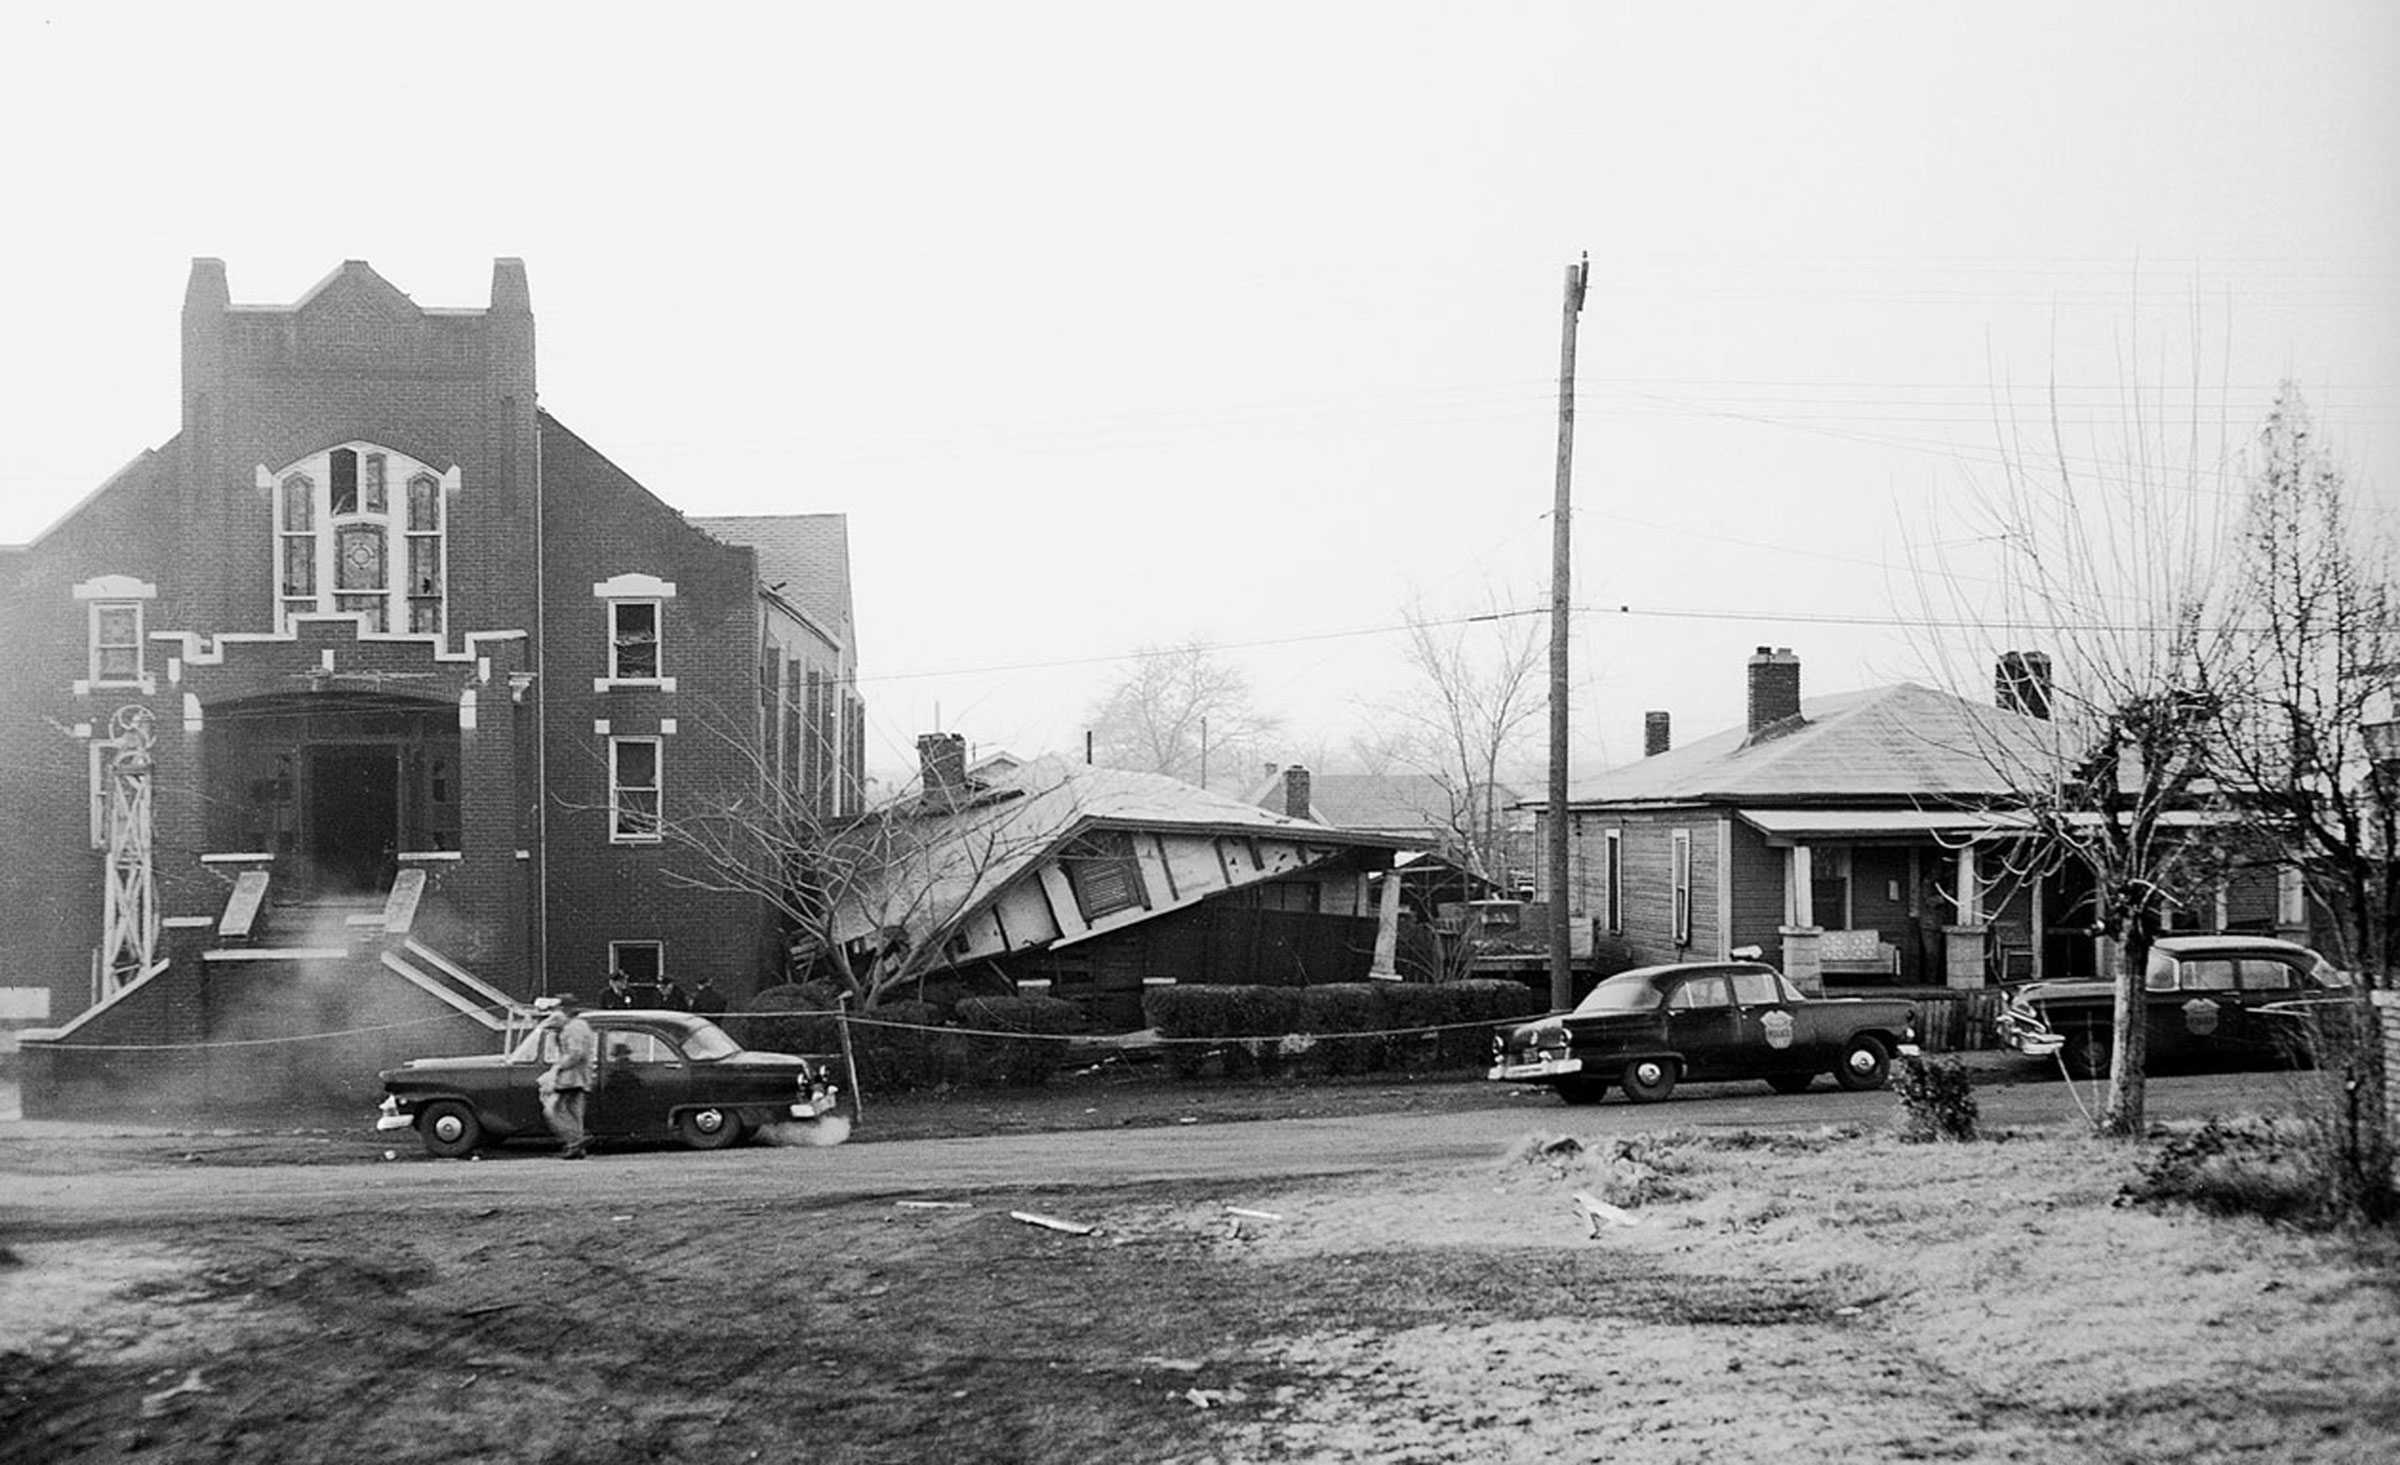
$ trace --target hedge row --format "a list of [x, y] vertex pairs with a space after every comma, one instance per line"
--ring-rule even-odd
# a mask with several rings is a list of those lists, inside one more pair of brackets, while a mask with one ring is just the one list
[[[1045, 997], [980, 997], [961, 1000], [951, 1012], [922, 1001], [887, 1002], [851, 1023], [851, 1042], [862, 1088], [879, 1093], [947, 1087], [1037, 1086], [1044, 1083], [1062, 1062], [1066, 1046], [1058, 1037], [1083, 1030], [1083, 1012], [1071, 1002]], [[728, 1015], [724, 1025], [746, 1048], [821, 1055], [841, 1052], [840, 1028], [831, 990], [811, 991], [814, 985], [776, 987], [758, 995], [749, 1012]], [[1024, 1033], [1023, 1039], [979, 1036], [985, 1032]]]
[[1493, 1026], [1545, 1012], [1544, 996], [1513, 980], [1482, 979], [1440, 984], [1365, 982], [1296, 987], [1226, 986], [1183, 984], [1152, 989], [1144, 995], [1145, 1020], [1170, 1042], [1168, 1060], [1178, 1075], [1199, 1074], [1212, 1050], [1222, 1056], [1227, 1073], [1278, 1074], [1289, 1064], [1325, 1074], [1359, 1073], [1403, 1066], [1442, 1068], [1474, 1067], [1489, 1060]]

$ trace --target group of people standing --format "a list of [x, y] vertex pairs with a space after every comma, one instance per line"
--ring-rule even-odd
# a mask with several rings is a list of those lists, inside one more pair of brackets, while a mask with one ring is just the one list
[[722, 1015], [727, 1009], [726, 998], [706, 974], [688, 992], [663, 973], [653, 981], [635, 983], [622, 970], [611, 970], [599, 1005], [608, 1009], [660, 1009], [691, 1012], [703, 1016]]

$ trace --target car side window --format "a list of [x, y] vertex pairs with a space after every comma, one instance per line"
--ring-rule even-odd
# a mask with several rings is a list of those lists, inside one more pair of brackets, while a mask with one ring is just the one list
[[2152, 952], [2145, 971], [2145, 989], [2151, 992], [2170, 992], [2176, 990], [2178, 966], [2174, 958], [2164, 952]]
[[2230, 991], [2235, 989], [2235, 963], [2228, 959], [2188, 960], [2181, 963], [2181, 989], [2188, 991]]
[[1713, 975], [1688, 979], [1679, 986], [1669, 999], [1668, 1007], [1672, 1010], [1688, 1010], [1725, 1007], [1730, 1005], [1726, 978]]
[[1776, 1004], [1782, 1000], [1774, 974], [1763, 971], [1735, 972], [1731, 978], [1734, 1002], [1741, 1006], [1759, 1006]]
[[2291, 968], [2282, 961], [2262, 958], [2251, 958], [2240, 961], [2240, 982], [2243, 990], [2260, 991], [2288, 991], [2296, 985], [2295, 976]]
[[650, 1064], [679, 1061], [680, 1055], [665, 1041], [653, 1034], [641, 1031], [625, 1030], [609, 1032], [605, 1038], [605, 1050], [612, 1064]]

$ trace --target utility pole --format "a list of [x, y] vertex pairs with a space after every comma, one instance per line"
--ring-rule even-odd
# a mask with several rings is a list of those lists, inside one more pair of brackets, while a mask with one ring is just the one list
[[1571, 494], [1577, 334], [1588, 274], [1588, 254], [1566, 270], [1563, 309], [1553, 533], [1553, 568], [1549, 696], [1548, 885], [1550, 912], [1550, 999], [1553, 1010], [1568, 1008], [1573, 1002], [1571, 929], [1568, 916], [1569, 830], [1568, 798], [1569, 740], [1569, 626], [1571, 563]]

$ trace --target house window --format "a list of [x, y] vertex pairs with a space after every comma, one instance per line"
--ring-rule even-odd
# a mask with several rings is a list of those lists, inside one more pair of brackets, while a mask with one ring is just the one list
[[610, 740], [610, 793], [611, 839], [615, 842], [655, 842], [661, 838], [661, 740], [649, 737], [623, 737]]
[[331, 511], [336, 517], [359, 513], [358, 490], [359, 455], [351, 448], [334, 449], [329, 456]]
[[1604, 833], [1604, 909], [1606, 930], [1613, 934], [1624, 930], [1623, 913], [1622, 830], [1611, 829]]
[[609, 658], [609, 678], [620, 681], [651, 681], [660, 678], [660, 603], [656, 601], [611, 601], [608, 606], [610, 639]]
[[611, 972], [622, 972], [634, 987], [655, 989], [664, 973], [663, 943], [653, 940], [637, 941], [611, 941], [609, 945], [609, 968]]
[[1672, 940], [1674, 945], [1683, 947], [1691, 945], [1692, 905], [1692, 852], [1690, 830], [1677, 829], [1671, 832], [1672, 900]]
[[90, 678], [95, 685], [138, 685], [142, 679], [142, 609], [139, 601], [95, 602], [90, 609]]
[[364, 614], [368, 630], [384, 631], [387, 581], [386, 538], [382, 527], [371, 525], [345, 525], [337, 531], [336, 608], [339, 612]]
[[1061, 859], [1083, 919], [1088, 922], [1122, 911], [1147, 905], [1139, 864], [1129, 834], [1123, 831], [1099, 831], [1071, 843]]

